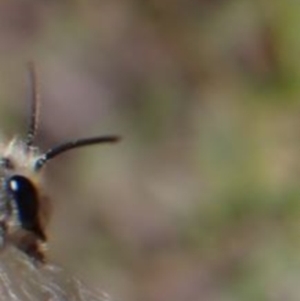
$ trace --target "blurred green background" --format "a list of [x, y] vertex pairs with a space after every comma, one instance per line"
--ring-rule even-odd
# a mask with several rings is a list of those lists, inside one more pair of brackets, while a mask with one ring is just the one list
[[96, 146], [71, 152], [49, 163], [46, 174], [47, 190], [53, 201], [54, 215], [49, 231], [49, 258], [78, 275], [91, 286], [103, 288], [119, 301], [156, 301], [299, 300], [300, 292], [300, 2], [293, 0], [226, 0], [148, 0], [77, 0], [70, 1], [0, 0], [0, 114], [2, 131], [9, 137], [16, 133], [24, 134], [28, 108], [26, 74], [26, 62], [31, 58], [37, 63], [42, 96], [41, 121], [37, 144], [44, 150], [62, 141], [101, 134], [120, 134], [124, 138], [118, 145]]

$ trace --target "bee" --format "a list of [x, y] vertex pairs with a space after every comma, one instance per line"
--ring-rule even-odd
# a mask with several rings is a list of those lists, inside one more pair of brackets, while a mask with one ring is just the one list
[[49, 161], [66, 152], [72, 149], [96, 144], [109, 143], [113, 143], [120, 140], [119, 136], [113, 135], [99, 136], [68, 141], [53, 147], [43, 153], [33, 144], [37, 133], [40, 101], [40, 95], [38, 89], [36, 69], [34, 63], [30, 62], [28, 65], [28, 71], [30, 86], [30, 94], [31, 110], [26, 137], [22, 140], [14, 137], [9, 143], [0, 145], [0, 248], [4, 248], [7, 243], [11, 244], [23, 252], [36, 263], [46, 263], [46, 258], [45, 254], [47, 247], [47, 239], [46, 230], [52, 212], [50, 202], [48, 197], [44, 191], [44, 186], [42, 180], [42, 173], [45, 166]]

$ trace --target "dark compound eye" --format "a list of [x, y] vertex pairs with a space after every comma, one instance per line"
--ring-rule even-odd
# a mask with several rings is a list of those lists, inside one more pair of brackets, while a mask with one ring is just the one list
[[18, 216], [22, 227], [23, 228], [34, 233], [42, 240], [46, 240], [45, 235], [41, 228], [39, 221], [39, 204], [38, 195], [35, 187], [29, 179], [23, 176], [18, 175], [14, 175], [7, 180], [7, 187], [8, 191], [15, 202], [17, 207], [18, 212]]

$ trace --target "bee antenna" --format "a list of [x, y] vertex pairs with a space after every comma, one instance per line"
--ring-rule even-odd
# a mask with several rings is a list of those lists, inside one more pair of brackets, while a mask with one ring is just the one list
[[38, 126], [39, 113], [40, 97], [39, 89], [38, 84], [36, 67], [33, 61], [29, 61], [27, 66], [28, 70], [29, 91], [30, 107], [30, 114], [28, 128], [26, 135], [26, 139], [25, 143], [28, 150], [31, 146], [32, 146], [35, 138]]
[[50, 149], [43, 154], [40, 158], [38, 158], [35, 164], [35, 170], [38, 171], [45, 165], [45, 163], [61, 154], [72, 149], [96, 144], [109, 143], [114, 143], [119, 141], [121, 137], [113, 135], [108, 135], [110, 136], [103, 136], [87, 138], [79, 139], [63, 143]]

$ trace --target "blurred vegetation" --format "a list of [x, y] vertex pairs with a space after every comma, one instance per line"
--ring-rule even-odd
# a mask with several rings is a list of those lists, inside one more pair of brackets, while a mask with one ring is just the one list
[[0, 86], [2, 126], [8, 134], [23, 131], [26, 103], [25, 62], [33, 58], [39, 66], [43, 99], [38, 143], [43, 148], [73, 137], [119, 132], [123, 137], [123, 142], [115, 146], [95, 147], [58, 158], [47, 170], [48, 188], [53, 199], [55, 211], [50, 233], [50, 257], [86, 278], [92, 285], [105, 287], [118, 300], [173, 301], [190, 300], [298, 300], [300, 293], [298, 282], [300, 271], [300, 188], [299, 184], [300, 168], [300, 4], [296, 1], [203, 0], [97, 1], [73, 1], [1, 0], [0, 5]]

